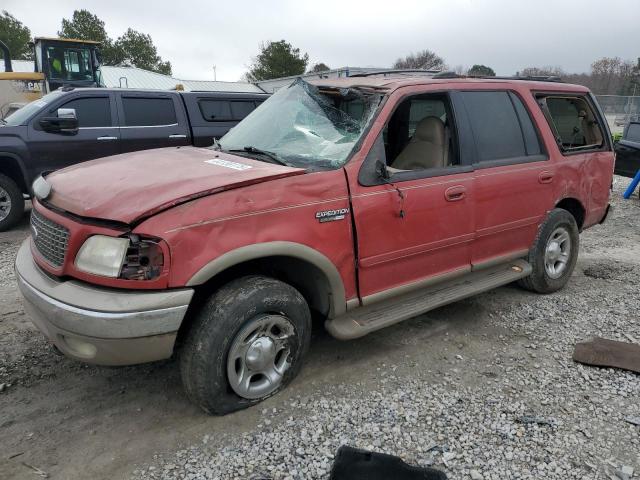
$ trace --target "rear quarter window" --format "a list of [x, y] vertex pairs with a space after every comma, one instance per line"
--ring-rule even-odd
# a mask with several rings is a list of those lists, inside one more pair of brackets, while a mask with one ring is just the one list
[[550, 127], [554, 133], [558, 145], [563, 152], [594, 150], [600, 149], [604, 144], [604, 137], [602, 128], [590, 104], [584, 96], [578, 95], [574, 96], [561, 94], [547, 95], [540, 94], [538, 97]]
[[231, 101], [231, 110], [234, 120], [242, 120], [253, 111], [256, 107], [254, 101]]
[[198, 99], [198, 105], [203, 118], [208, 122], [239, 121], [243, 119], [251, 113], [256, 107], [256, 103], [252, 100], [234, 100], [206, 99]]
[[202, 115], [205, 120], [210, 122], [215, 121], [232, 121], [231, 108], [230, 102], [225, 100], [205, 99], [198, 100], [198, 105]]

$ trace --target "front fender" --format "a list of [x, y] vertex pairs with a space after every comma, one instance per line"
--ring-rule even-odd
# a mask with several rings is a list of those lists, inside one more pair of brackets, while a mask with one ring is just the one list
[[336, 267], [326, 256], [314, 249], [298, 243], [285, 241], [274, 241], [244, 246], [228, 252], [206, 264], [187, 282], [186, 286], [191, 287], [203, 284], [218, 274], [229, 268], [251, 260], [275, 256], [281, 256], [297, 258], [312, 264], [325, 274], [331, 289], [331, 302], [332, 314], [336, 316], [346, 312], [345, 288], [341, 277]]

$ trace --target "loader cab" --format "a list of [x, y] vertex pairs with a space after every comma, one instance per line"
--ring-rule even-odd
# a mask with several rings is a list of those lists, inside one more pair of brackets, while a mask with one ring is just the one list
[[50, 92], [64, 86], [75, 87], [99, 87], [104, 86], [100, 70], [101, 60], [99, 49], [99, 42], [81, 40], [54, 38], [41, 38], [34, 39], [35, 63], [35, 70], [44, 74], [45, 80], [45, 91]]

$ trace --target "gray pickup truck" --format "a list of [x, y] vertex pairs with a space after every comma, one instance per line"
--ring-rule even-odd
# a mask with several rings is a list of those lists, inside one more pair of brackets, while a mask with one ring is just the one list
[[219, 138], [262, 103], [270, 95], [255, 93], [200, 92], [90, 88], [75, 89], [67, 88], [57, 90], [29, 104], [0, 121], [0, 231], [8, 229], [20, 219], [24, 210], [24, 196], [31, 196], [31, 184], [40, 174], [92, 159], [134, 151], [172, 146], [192, 145], [204, 147], [212, 145], [214, 138]]

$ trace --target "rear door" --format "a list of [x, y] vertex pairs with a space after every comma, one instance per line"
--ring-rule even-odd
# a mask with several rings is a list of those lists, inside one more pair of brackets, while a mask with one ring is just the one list
[[473, 135], [475, 147], [473, 155], [475, 200], [474, 213], [476, 224], [471, 260], [472, 267], [477, 268], [493, 263], [524, 256], [534, 240], [538, 225], [553, 203], [554, 166], [548, 159], [530, 115], [521, 96], [512, 90], [491, 90], [459, 91], [453, 96], [457, 109], [466, 111], [465, 128]]
[[[45, 171], [51, 171], [84, 161], [116, 154], [120, 152], [119, 138], [120, 134], [117, 124], [115, 100], [112, 93], [84, 92], [79, 90], [77, 94], [65, 95], [63, 99], [53, 104], [30, 122], [29, 127], [29, 148], [31, 156], [32, 175], [37, 175]], [[57, 111], [61, 108], [75, 110], [79, 125], [78, 133], [74, 135], [47, 132], [42, 129], [39, 122], [42, 117], [57, 116]]]
[[191, 137], [185, 112], [178, 95], [159, 92], [120, 92], [118, 96], [118, 110], [120, 122], [121, 142], [121, 151], [125, 152], [174, 146], [191, 145]]

